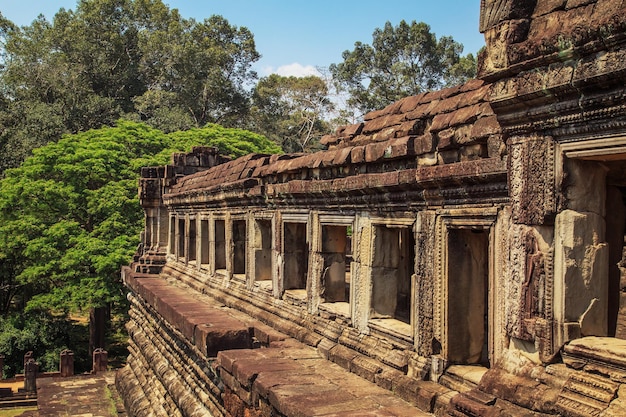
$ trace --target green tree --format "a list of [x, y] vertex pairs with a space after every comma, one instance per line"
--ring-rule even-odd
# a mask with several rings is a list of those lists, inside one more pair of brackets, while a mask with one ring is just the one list
[[252, 152], [276, 152], [280, 149], [264, 137], [247, 131], [213, 125], [184, 132], [168, 134], [136, 122], [119, 121], [116, 126], [65, 136], [59, 141], [34, 150], [19, 168], [8, 170], [4, 179], [0, 180], [0, 285], [0, 298], [3, 302], [3, 315], [16, 310], [29, 312], [48, 311], [64, 316], [76, 311], [87, 311], [120, 301], [123, 295], [119, 274], [120, 266], [128, 263], [139, 242], [139, 233], [143, 227], [143, 214], [138, 202], [137, 189], [139, 167], [166, 164], [173, 152], [188, 151], [193, 145], [216, 146], [224, 153], [236, 157]]
[[296, 77], [286, 77], [274, 74], [270, 76], [260, 79], [253, 91], [251, 117], [254, 129], [279, 144], [286, 152], [301, 152], [315, 149], [321, 136], [329, 132], [330, 128], [326, 120], [335, 107], [328, 96], [328, 85], [318, 76]]
[[[256, 50], [252, 33], [245, 27], [238, 28], [229, 24], [222, 16], [213, 16], [201, 22], [181, 19], [175, 9], [166, 19], [167, 26], [140, 32], [140, 45], [143, 55], [140, 64], [140, 72], [148, 91], [134, 100], [144, 120], [152, 122], [158, 127], [168, 130], [170, 122], [176, 127], [183, 125], [203, 126], [207, 123], [217, 123], [232, 127], [238, 125], [248, 110], [249, 96], [244, 86], [257, 77], [250, 65], [261, 57]], [[170, 119], [158, 109], [174, 109], [174, 114]]]
[[40, 16], [31, 25], [18, 28], [0, 14], [0, 175], [5, 168], [18, 166], [33, 149], [58, 139], [65, 133], [75, 133], [112, 125], [121, 117], [142, 121], [168, 132], [203, 126], [209, 122], [232, 126], [248, 111], [249, 99], [245, 86], [257, 79], [250, 65], [259, 58], [252, 34], [245, 28], [237, 28], [221, 17], [214, 16], [201, 22], [182, 18], [176, 9], [170, 9], [160, 0], [79, 0], [75, 11], [60, 9], [51, 22]]
[[377, 28], [373, 33], [372, 45], [356, 42], [354, 50], [342, 52], [343, 62], [329, 67], [335, 82], [349, 93], [350, 97], [348, 104], [357, 108], [363, 113], [383, 107], [404, 97], [443, 87], [449, 83], [461, 83], [466, 79], [475, 76], [475, 61], [471, 53], [461, 61], [460, 54], [464, 47], [450, 37], [437, 38], [430, 30], [430, 26], [423, 22], [407, 24], [403, 19], [395, 28], [390, 22], [386, 23], [383, 29]]

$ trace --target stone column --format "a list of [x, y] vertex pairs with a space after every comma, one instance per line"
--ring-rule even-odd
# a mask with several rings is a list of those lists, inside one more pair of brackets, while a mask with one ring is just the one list
[[24, 362], [23, 360], [24, 366], [24, 373], [26, 372], [25, 369], [26, 363], [31, 359], [35, 360], [34, 359], [34, 356], [32, 351], [28, 351], [24, 356]]
[[35, 361], [31, 358], [27, 360], [24, 366], [24, 375], [25, 373], [24, 382], [24, 390], [27, 392], [36, 392], [36, 381], [38, 370], [38, 365]]
[[65, 349], [60, 354], [60, 377], [69, 377], [74, 375], [74, 355], [72, 351]]
[[108, 363], [108, 352], [101, 348], [96, 348], [93, 353], [93, 362], [92, 373], [102, 372], [107, 371]]

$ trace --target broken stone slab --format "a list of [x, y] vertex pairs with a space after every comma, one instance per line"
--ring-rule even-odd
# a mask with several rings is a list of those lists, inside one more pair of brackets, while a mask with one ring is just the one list
[[609, 376], [613, 380], [621, 383], [626, 382], [626, 340], [606, 337], [596, 337], [594, 336], [577, 339], [568, 343], [563, 349], [563, 361], [570, 367], [576, 369], [581, 369]]

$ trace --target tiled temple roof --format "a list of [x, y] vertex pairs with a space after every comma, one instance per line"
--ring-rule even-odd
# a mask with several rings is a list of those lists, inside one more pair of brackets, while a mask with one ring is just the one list
[[353, 167], [411, 159], [406, 168], [435, 166], [502, 156], [503, 149], [499, 124], [487, 99], [489, 85], [480, 80], [472, 80], [463, 85], [404, 98], [380, 110], [366, 114], [363, 122], [338, 128], [334, 134], [323, 137], [321, 142], [329, 149], [310, 154], [294, 154], [276, 155], [252, 154], [213, 167], [207, 170], [181, 178], [171, 187], [170, 195], [213, 188], [251, 188], [272, 176], [271, 183], [282, 182], [294, 179], [311, 179], [307, 174], [301, 177], [277, 178], [282, 175], [326, 168], [339, 170], [333, 177], [346, 177], [370, 172], [366, 169], [357, 169]]

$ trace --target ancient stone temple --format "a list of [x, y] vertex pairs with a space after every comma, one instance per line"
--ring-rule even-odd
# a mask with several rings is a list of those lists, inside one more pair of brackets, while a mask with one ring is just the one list
[[479, 78], [464, 85], [405, 98], [323, 138], [327, 150], [313, 154], [251, 155], [230, 161], [211, 148], [197, 148], [188, 154], [174, 155], [171, 166], [142, 169], [140, 196], [147, 217], [142, 245], [132, 265], [121, 272], [130, 292], [130, 357], [116, 380], [130, 414], [137, 416], [544, 416], [626, 416], [626, 94], [626, 0], [482, 0], [480, 28], [487, 45], [480, 57]]

